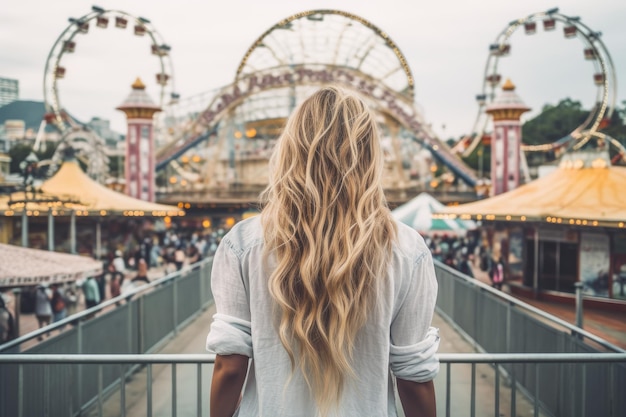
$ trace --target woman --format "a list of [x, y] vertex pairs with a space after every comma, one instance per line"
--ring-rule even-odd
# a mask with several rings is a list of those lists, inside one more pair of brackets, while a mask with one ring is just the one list
[[[35, 301], [35, 313], [40, 329], [50, 324], [52, 315], [52, 307], [51, 305], [52, 293], [48, 287], [48, 284], [44, 283], [39, 285], [36, 290]], [[39, 336], [38, 339], [39, 341], [43, 340], [43, 336]], [[49, 336], [49, 333], [46, 333], [46, 336]]]
[[263, 196], [264, 206], [261, 216], [240, 222], [223, 238], [213, 259], [212, 286], [217, 311], [207, 339], [207, 349], [216, 354], [211, 393], [210, 416], [396, 416], [394, 379], [407, 416], [435, 416], [435, 399], [432, 381], [439, 368], [435, 354], [439, 341], [437, 329], [430, 328], [437, 288], [431, 256], [421, 237], [413, 230], [394, 221], [386, 205], [381, 182], [383, 158], [373, 116], [359, 97], [335, 87], [327, 87], [313, 94], [291, 115], [270, 161], [270, 183]]

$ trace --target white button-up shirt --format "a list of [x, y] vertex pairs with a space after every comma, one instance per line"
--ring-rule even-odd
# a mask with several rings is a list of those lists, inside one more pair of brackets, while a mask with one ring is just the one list
[[[214, 257], [211, 279], [211, 285], [217, 311], [206, 341], [207, 351], [221, 355], [238, 354], [252, 358], [240, 406], [235, 415], [242, 417], [314, 417], [318, 415], [315, 403], [299, 370], [292, 376], [290, 361], [276, 331], [274, 302], [269, 293], [267, 285], [268, 277], [262, 267], [263, 236], [259, 216], [236, 224], [222, 240]], [[353, 363], [356, 379], [347, 377], [339, 408], [332, 411], [331, 416], [397, 416], [392, 375], [405, 380], [424, 382], [434, 379], [439, 369], [439, 363], [435, 354], [439, 344], [438, 329], [430, 327], [437, 295], [437, 284], [431, 255], [421, 236], [407, 226], [398, 223], [398, 239], [394, 244], [386, 278], [382, 277], [378, 302], [368, 313], [368, 321], [357, 335]]]

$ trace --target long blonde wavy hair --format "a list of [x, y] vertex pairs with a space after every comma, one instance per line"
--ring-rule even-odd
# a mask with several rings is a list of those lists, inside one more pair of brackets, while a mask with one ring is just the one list
[[368, 309], [375, 307], [378, 284], [385, 277], [392, 244], [397, 232], [386, 203], [381, 183], [383, 159], [375, 121], [371, 112], [359, 96], [339, 88], [331, 86], [319, 90], [306, 100], [290, 117], [270, 161], [270, 182], [262, 197], [264, 206], [262, 213], [265, 265], [271, 254], [277, 263], [270, 273], [268, 287], [279, 311], [278, 335], [291, 361], [292, 371], [299, 367], [322, 415], [326, 415], [340, 400], [346, 377], [355, 375], [351, 362], [357, 334], [367, 321]]

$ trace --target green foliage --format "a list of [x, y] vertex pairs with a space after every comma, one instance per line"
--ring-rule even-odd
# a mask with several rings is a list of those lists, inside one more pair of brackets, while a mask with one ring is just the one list
[[482, 144], [478, 144], [471, 154], [463, 159], [465, 163], [473, 169], [480, 173], [482, 167], [482, 172], [485, 176], [490, 172], [491, 164], [491, 146], [486, 146]]
[[20, 142], [11, 147], [8, 154], [11, 159], [10, 166], [10, 173], [21, 173], [20, 164], [32, 151], [32, 146], [28, 143], [24, 142]]
[[523, 142], [527, 144], [542, 144], [554, 142], [568, 135], [573, 130], [585, 121], [588, 115], [588, 111], [584, 110], [580, 102], [567, 98], [562, 100], [555, 106], [548, 104], [544, 105], [540, 114], [534, 118], [526, 122], [522, 127], [522, 132]]
[[[16, 143], [9, 151], [8, 154], [11, 159], [10, 168], [10, 173], [21, 173], [20, 164], [33, 150], [33, 145], [25, 141]], [[40, 150], [34, 152], [38, 159], [42, 161], [51, 159], [56, 149], [56, 143], [50, 142], [45, 142]], [[40, 174], [45, 175], [45, 171]], [[39, 177], [39, 174], [35, 175]]]

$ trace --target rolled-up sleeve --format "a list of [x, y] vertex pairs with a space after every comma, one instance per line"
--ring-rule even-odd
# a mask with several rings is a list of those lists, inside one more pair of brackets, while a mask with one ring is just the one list
[[221, 314], [214, 314], [211, 326], [206, 342], [206, 347], [209, 352], [221, 355], [226, 355], [237, 354], [252, 357], [252, 341], [250, 329], [250, 322], [238, 319], [234, 317]]
[[402, 295], [404, 297], [391, 324], [390, 340], [390, 368], [395, 376], [402, 379], [417, 382], [426, 382], [434, 379], [439, 370], [439, 361], [436, 355], [439, 345], [439, 331], [431, 326], [437, 295], [437, 285], [432, 258], [428, 251], [419, 256], [414, 263], [406, 290]]
[[206, 348], [209, 352], [221, 355], [237, 354], [252, 357], [251, 317], [249, 303], [249, 296], [243, 275], [240, 261], [228, 241], [222, 241], [217, 250], [214, 257], [211, 278], [211, 288], [213, 293], [216, 309], [206, 342]]

